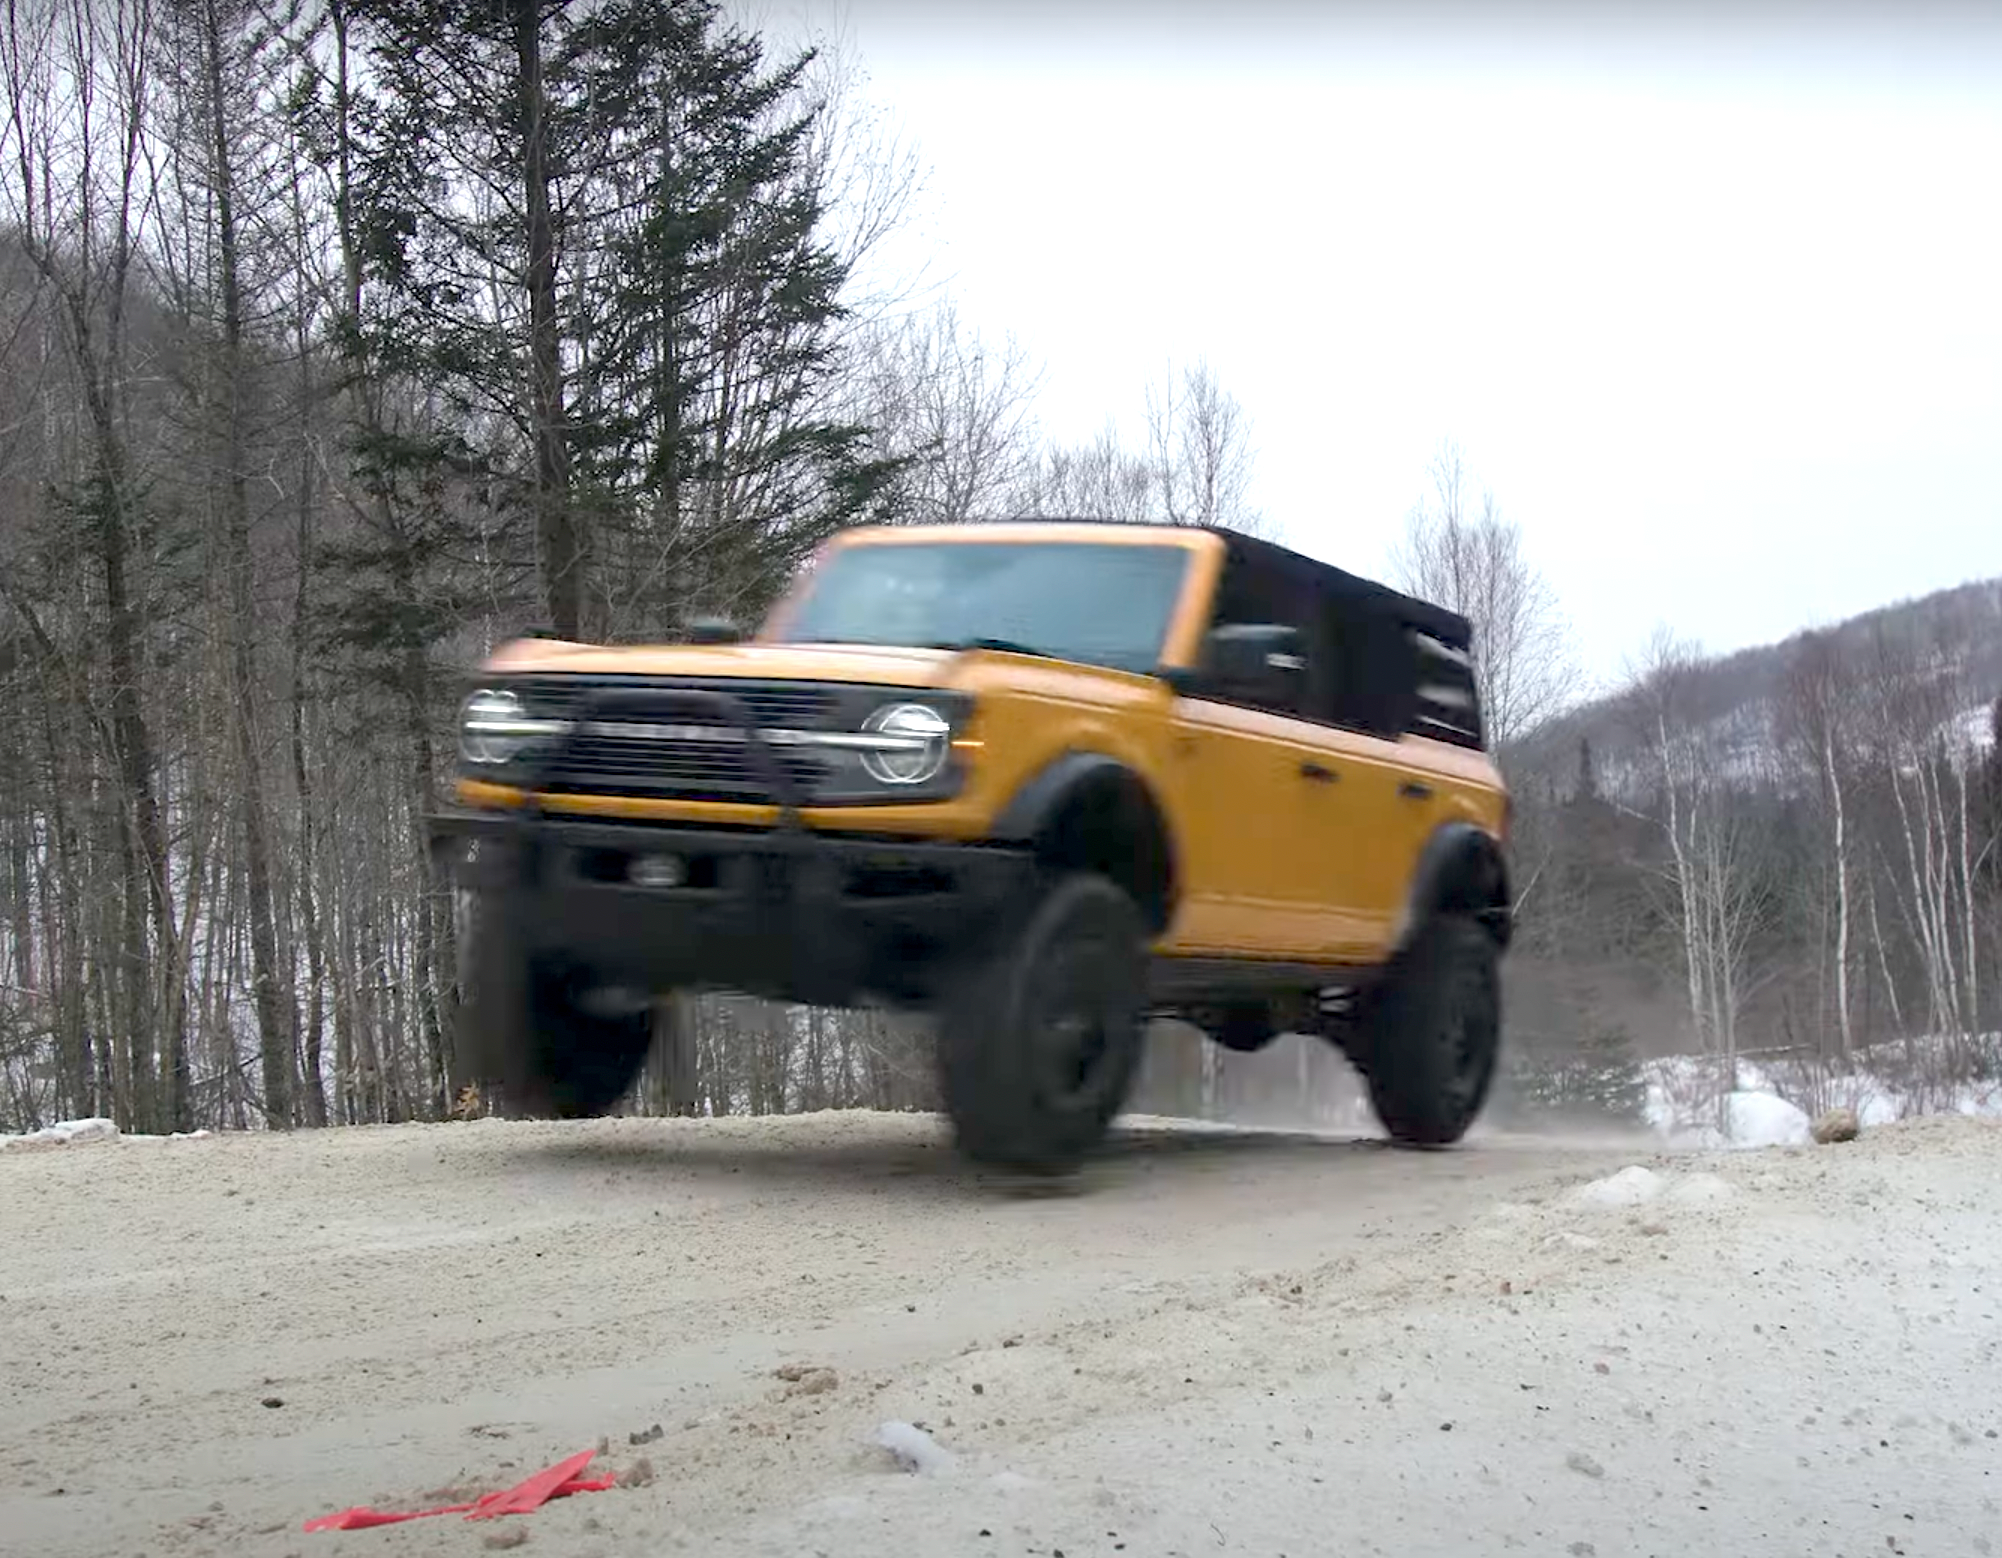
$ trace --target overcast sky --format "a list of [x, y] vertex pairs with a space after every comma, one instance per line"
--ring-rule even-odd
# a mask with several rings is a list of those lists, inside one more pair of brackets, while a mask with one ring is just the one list
[[1574, 622], [1582, 660], [1603, 680], [1660, 620], [1720, 651], [2002, 569], [2002, 4], [1765, 11], [1587, 7], [1516, 11], [1259, 3], [1183, 8], [846, 1], [840, 9], [877, 101], [917, 140], [932, 171], [923, 218], [906, 237], [982, 332], [1013, 332], [1045, 370], [1037, 412], [1050, 435], [1073, 440], [1139, 416], [1143, 384], [1169, 360], [1206, 357], [1255, 423], [1257, 503], [1299, 550], [1375, 573], [1447, 436], [1523, 531]]

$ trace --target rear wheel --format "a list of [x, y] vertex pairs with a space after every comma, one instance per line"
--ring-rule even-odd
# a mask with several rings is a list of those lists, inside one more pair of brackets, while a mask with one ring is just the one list
[[1437, 1147], [1459, 1141], [1487, 1101], [1499, 1052], [1500, 1000], [1497, 947], [1491, 934], [1468, 915], [1446, 914], [1428, 924], [1402, 956], [1375, 998], [1353, 1054], [1367, 1081], [1375, 1113], [1393, 1139], [1403, 1145]]
[[941, 1094], [962, 1151], [978, 1163], [1020, 1172], [1054, 1176], [1071, 1170], [1101, 1142], [1130, 1090], [1143, 1043], [1147, 936], [1141, 916], [1131, 897], [1101, 876], [1077, 873], [1049, 884], [978, 963], [952, 982], [939, 1016], [938, 1051]]

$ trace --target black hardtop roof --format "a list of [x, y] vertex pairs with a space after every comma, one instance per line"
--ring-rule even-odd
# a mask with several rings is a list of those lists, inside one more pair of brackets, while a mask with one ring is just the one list
[[1429, 634], [1450, 648], [1464, 652], [1471, 648], [1471, 623], [1463, 616], [1273, 543], [1219, 525], [1204, 528], [1221, 537], [1232, 554], [1251, 564], [1291, 577], [1315, 592], [1397, 618], [1406, 626]]

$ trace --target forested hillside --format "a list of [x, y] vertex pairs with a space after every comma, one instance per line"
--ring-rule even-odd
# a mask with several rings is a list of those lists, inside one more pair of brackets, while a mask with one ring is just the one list
[[1526, 930], [1516, 1006], [1518, 1049], [1715, 1053], [1724, 1061], [1746, 1049], [1785, 1050], [1840, 1068], [1862, 1047], [1903, 1040], [1937, 1087], [2002, 1065], [2002, 911], [2002, 580], [1939, 592], [1765, 647], [1710, 660], [1658, 633], [1618, 691], [1544, 722], [1509, 756], [1523, 811], [1516, 851]]

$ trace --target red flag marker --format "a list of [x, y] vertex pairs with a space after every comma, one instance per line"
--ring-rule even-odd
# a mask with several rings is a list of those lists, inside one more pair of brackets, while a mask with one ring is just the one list
[[596, 1453], [589, 1449], [537, 1473], [509, 1489], [485, 1495], [475, 1501], [410, 1512], [384, 1512], [360, 1506], [305, 1522], [306, 1532], [361, 1529], [450, 1514], [463, 1514], [468, 1520], [492, 1518], [504, 1514], [529, 1514], [549, 1500], [579, 1493], [604, 1491], [616, 1486], [616, 1476], [585, 1479], [580, 1475]]

